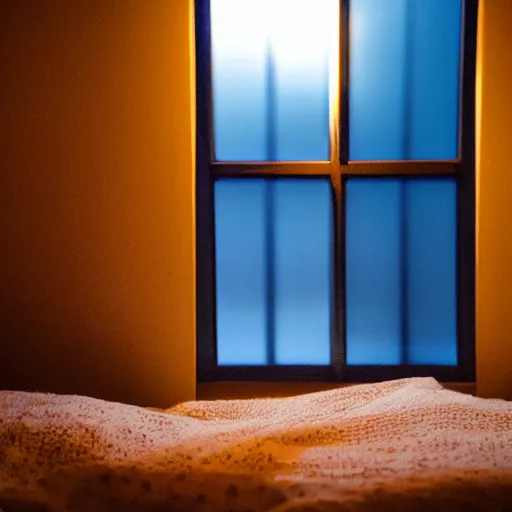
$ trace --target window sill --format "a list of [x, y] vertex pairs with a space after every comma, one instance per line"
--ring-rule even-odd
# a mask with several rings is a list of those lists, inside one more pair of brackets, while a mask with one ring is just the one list
[[[197, 400], [238, 399], [284, 397], [323, 391], [338, 388], [350, 386], [355, 384], [324, 382], [197, 382], [196, 395]], [[444, 387], [450, 390], [472, 395], [476, 395], [476, 384], [472, 382], [467, 383], [442, 383]]]

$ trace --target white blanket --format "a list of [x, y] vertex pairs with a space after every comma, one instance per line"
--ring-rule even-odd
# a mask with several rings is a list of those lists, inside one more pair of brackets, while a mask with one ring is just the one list
[[0, 508], [5, 510], [99, 511], [210, 511], [214, 512], [429, 511], [512, 510], [512, 403], [498, 400], [486, 400], [446, 390], [432, 378], [402, 380], [357, 386], [289, 398], [185, 403], [162, 412], [84, 397], [0, 391]]

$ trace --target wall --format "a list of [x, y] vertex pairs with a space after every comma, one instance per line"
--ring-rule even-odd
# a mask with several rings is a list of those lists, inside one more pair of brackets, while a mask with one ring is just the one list
[[479, 35], [478, 87], [480, 123], [476, 128], [479, 137], [477, 176], [477, 394], [486, 397], [499, 397], [512, 400], [512, 94], [512, 0], [481, 0]]
[[194, 169], [191, 37], [192, 12], [190, 0], [65, 1], [4, 0], [0, 3], [1, 125], [6, 137], [2, 136], [0, 187], [0, 388], [36, 390], [82, 394], [143, 405], [165, 406], [176, 400], [192, 399], [195, 392]]

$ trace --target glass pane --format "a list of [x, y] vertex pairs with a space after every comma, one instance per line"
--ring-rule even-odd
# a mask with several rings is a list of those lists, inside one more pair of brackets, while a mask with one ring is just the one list
[[220, 365], [261, 364], [329, 364], [330, 354], [332, 211], [330, 184], [328, 180], [296, 179], [221, 179], [215, 183], [216, 274], [217, 284], [217, 339], [218, 361]]
[[273, 222], [275, 234], [275, 258], [276, 354], [276, 363], [281, 364], [330, 364], [330, 317], [332, 212], [330, 183], [326, 180], [282, 180], [275, 182], [275, 217]]
[[329, 62], [337, 37], [337, 0], [211, 0], [212, 68], [215, 156], [218, 161], [297, 161], [328, 160], [329, 146]]
[[444, 180], [415, 180], [407, 183], [407, 232], [409, 320], [409, 363], [414, 364], [426, 364], [455, 365], [457, 361], [456, 326], [456, 188], [454, 181]]
[[366, 178], [348, 180], [346, 191], [347, 222], [346, 227], [346, 259], [347, 363], [352, 365], [369, 364], [426, 364], [455, 365], [457, 361], [456, 322], [456, 183], [450, 179], [422, 179]]
[[458, 152], [458, 123], [462, 0], [352, 0], [350, 4], [350, 160], [384, 160], [456, 159]]
[[241, 364], [266, 364], [266, 345], [265, 304], [267, 292], [265, 280], [266, 272], [265, 247], [265, 220], [263, 215], [265, 203], [265, 183], [261, 180], [220, 180], [215, 185], [215, 226], [217, 318], [217, 342], [218, 365]]
[[399, 208], [400, 194], [399, 184], [394, 180], [348, 180], [346, 194], [346, 330], [347, 341], [346, 352], [347, 364], [399, 364], [401, 359], [400, 334], [400, 235], [399, 226], [400, 212]]

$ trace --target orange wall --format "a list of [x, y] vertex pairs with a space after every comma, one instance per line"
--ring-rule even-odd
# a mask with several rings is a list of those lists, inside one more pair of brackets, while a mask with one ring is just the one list
[[195, 396], [194, 217], [194, 167], [191, 39], [192, 13], [190, 0], [54, 1], [18, 0], [0, 2], [1, 125], [8, 138], [2, 140], [0, 186], [0, 388], [71, 392], [139, 404], [161, 406]]
[[480, 52], [478, 66], [479, 107], [481, 123], [478, 127], [480, 142], [478, 150], [477, 190], [477, 391], [480, 396], [506, 398], [512, 401], [512, 0], [481, 0], [479, 35]]

